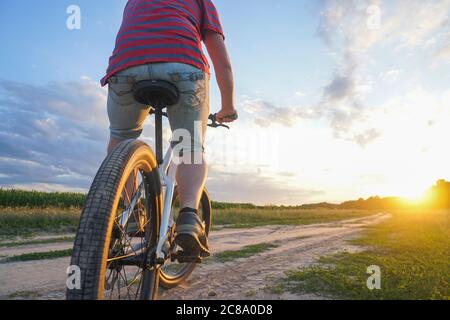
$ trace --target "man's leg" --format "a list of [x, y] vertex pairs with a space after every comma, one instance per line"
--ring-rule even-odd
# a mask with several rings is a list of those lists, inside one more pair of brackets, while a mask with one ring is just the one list
[[[133, 80], [140, 75], [148, 73], [148, 69], [145, 65], [141, 66], [132, 67], [119, 73], [114, 77], [116, 81], [110, 81], [108, 89], [107, 111], [110, 124], [110, 139], [107, 150], [109, 155], [113, 151], [116, 146], [125, 140], [132, 139], [136, 139], [141, 135], [144, 123], [149, 113], [149, 106], [140, 104], [135, 101], [133, 95]], [[137, 188], [137, 171], [130, 175], [124, 190], [123, 197], [125, 205], [129, 204], [133, 195]]]
[[[200, 252], [205, 257], [209, 252], [204, 223], [198, 212], [199, 203], [204, 189], [207, 173], [207, 165], [203, 155], [203, 148], [209, 113], [209, 75], [202, 71], [190, 65], [177, 63], [158, 63], [151, 65], [153, 77], [170, 82], [175, 85], [180, 93], [180, 98], [177, 104], [168, 107], [167, 112], [173, 135], [171, 143], [174, 153], [174, 162], [178, 165], [176, 177], [181, 209], [176, 222], [176, 242], [183, 250], [187, 256], [195, 256]], [[187, 156], [192, 156], [196, 161], [188, 161]]]
[[205, 185], [207, 177], [208, 169], [203, 152], [200, 154], [192, 153], [191, 155], [194, 159], [198, 158], [202, 159], [201, 164], [194, 164], [194, 161], [191, 161], [191, 164], [187, 164], [183, 163], [178, 166], [176, 177], [180, 198], [181, 208], [187, 208], [198, 209], [199, 204]]
[[[177, 219], [176, 230], [176, 242], [183, 250], [187, 256], [195, 256], [199, 255], [205, 257], [210, 255], [204, 221], [199, 213], [199, 204], [205, 185], [208, 171], [207, 164], [205, 159], [203, 145], [205, 129], [201, 121], [195, 121], [199, 128], [204, 130], [194, 130], [194, 135], [184, 137], [174, 150], [176, 162], [178, 163], [176, 177], [180, 198], [181, 211]], [[179, 146], [183, 153], [177, 154]], [[202, 132], [199, 136], [195, 133]]]

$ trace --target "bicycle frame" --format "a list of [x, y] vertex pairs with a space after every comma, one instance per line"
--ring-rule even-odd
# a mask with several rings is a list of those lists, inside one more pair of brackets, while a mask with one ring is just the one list
[[[155, 136], [156, 158], [158, 165], [159, 175], [161, 182], [163, 201], [163, 208], [160, 227], [159, 237], [156, 249], [155, 260], [159, 265], [163, 265], [171, 248], [170, 249], [169, 232], [175, 223], [172, 210], [173, 197], [176, 185], [175, 174], [176, 176], [177, 166], [173, 161], [173, 149], [169, 146], [163, 159], [162, 154], [162, 143], [163, 139], [162, 130], [162, 117], [167, 115], [163, 113], [161, 108], [154, 109], [155, 119]], [[129, 207], [125, 209], [120, 218], [120, 226], [125, 227], [138, 201], [142, 197], [144, 190], [144, 182], [141, 182], [131, 200]], [[215, 115], [210, 115], [209, 119], [213, 122], [207, 126], [215, 128], [224, 127], [229, 129], [229, 127], [223, 124], [218, 124], [215, 119]], [[138, 245], [134, 250], [137, 251], [143, 249], [142, 245]]]
[[165, 155], [162, 165], [158, 168], [161, 181], [161, 185], [163, 189], [163, 210], [161, 220], [160, 230], [158, 243], [156, 251], [156, 261], [164, 261], [168, 252], [163, 251], [166, 249], [170, 251], [170, 248], [164, 248], [169, 242], [168, 235], [169, 237], [169, 231], [175, 223], [172, 210], [173, 197], [176, 184], [175, 177], [177, 169], [177, 165], [172, 161], [173, 157], [173, 151], [171, 147], [169, 147]]
[[[173, 156], [173, 152], [170, 146], [167, 151], [162, 164], [158, 168], [163, 194], [163, 207], [158, 244], [156, 250], [156, 261], [165, 261], [168, 252], [165, 252], [165, 245], [168, 243], [169, 231], [175, 223], [171, 207], [172, 207], [174, 191], [176, 186], [175, 176], [177, 168], [176, 164], [172, 162]], [[139, 199], [142, 197], [144, 188], [144, 182], [141, 182], [133, 196], [128, 207], [123, 212], [120, 218], [120, 226], [125, 227]], [[142, 245], [140, 244], [132, 249], [136, 251], [142, 250]]]

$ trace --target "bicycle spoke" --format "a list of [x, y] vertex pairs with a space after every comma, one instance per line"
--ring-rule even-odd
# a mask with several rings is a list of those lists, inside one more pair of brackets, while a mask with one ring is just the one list
[[[139, 268], [135, 274], [133, 278], [130, 282], [128, 286], [130, 290], [128, 291], [131, 291], [131, 289], [135, 284], [138, 278], [139, 277], [139, 282], [140, 284], [142, 277], [142, 273], [144, 273], [140, 270], [143, 270]], [[136, 295], [137, 295], [139, 291], [139, 287], [137, 287], [136, 291]], [[140, 278], [139, 276], [140, 275]]]
[[[126, 234], [124, 230], [117, 221], [116, 219], [115, 222], [115, 223], [121, 233], [122, 236], [120, 240], [127, 241], [128, 247], [132, 249], [134, 253], [134, 254], [138, 255], [137, 254], [130, 242], [127, 238]], [[124, 245], [121, 241], [121, 246], [124, 247]]]
[[138, 296], [140, 292], [141, 289], [142, 291], [142, 283], [144, 275], [144, 273], [145, 269], [142, 269], [141, 275], [139, 280], [138, 289], [136, 292], [135, 299], [136, 301], [138, 298]]
[[124, 188], [117, 208], [113, 225], [113, 232], [107, 259], [107, 268], [108, 272], [105, 275], [105, 280], [104, 297], [111, 300], [120, 299], [139, 299], [143, 290], [144, 276], [147, 266], [145, 253], [148, 252], [149, 230], [152, 222], [147, 211], [149, 210], [148, 205], [144, 182], [140, 176], [136, 178], [138, 183], [132, 189], [134, 193], [130, 193], [130, 189]]
[[[128, 287], [128, 281], [126, 275], [126, 268], [121, 269], [124, 271], [123, 274], [122, 278], [124, 281], [125, 287], [123, 287], [127, 289]], [[127, 292], [127, 296], [128, 294], [128, 290], [126, 290]], [[121, 273], [122, 275], [122, 272]]]
[[128, 201], [128, 206], [131, 202], [131, 200], [128, 193], [127, 189], [125, 187], [124, 192], [126, 196]]
[[[117, 280], [117, 277], [115, 277], [114, 276], [113, 281], [111, 285], [110, 292], [110, 299], [111, 301], [113, 297], [114, 287]], [[112, 273], [116, 273], [117, 275], [117, 271], [116, 270], [112, 270]]]
[[[134, 215], [135, 208], [139, 203], [142, 197], [142, 192], [144, 187], [143, 182], [141, 182], [138, 187], [136, 191], [137, 192], [133, 192], [133, 196], [131, 198], [126, 190], [125, 191], [128, 201], [128, 205], [125, 205], [126, 202], [124, 198], [123, 200], [124, 204], [125, 207], [120, 215], [117, 215], [117, 220], [118, 218], [121, 222], [120, 224], [126, 225], [129, 220], [131, 215], [135, 216]], [[126, 221], [122, 221], [123, 217], [126, 212], [127, 216], [127, 217]]]

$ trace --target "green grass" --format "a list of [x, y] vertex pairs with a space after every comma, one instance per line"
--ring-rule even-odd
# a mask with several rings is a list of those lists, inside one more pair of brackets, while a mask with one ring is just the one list
[[[403, 212], [394, 214], [392, 219], [375, 226], [369, 227], [359, 239], [352, 241], [354, 244], [366, 246], [367, 250], [357, 253], [343, 253], [321, 258], [318, 265], [306, 269], [287, 272], [287, 278], [281, 282], [284, 289], [295, 293], [314, 293], [334, 298], [351, 299], [378, 299], [389, 300], [406, 299], [411, 300], [422, 299], [450, 299], [450, 266], [449, 262], [450, 246], [450, 211], [438, 212]], [[366, 282], [369, 276], [366, 269], [373, 264], [381, 267], [381, 290], [370, 291], [367, 287]]]
[[243, 258], [247, 258], [269, 250], [277, 247], [277, 244], [264, 243], [259, 244], [246, 246], [239, 250], [231, 251], [226, 251], [218, 253], [214, 255], [214, 259], [222, 263], [228, 262], [236, 259]]
[[[25, 207], [32, 208], [46, 208], [50, 207], [67, 208], [82, 208], [86, 199], [86, 194], [82, 193], [64, 192], [53, 192], [31, 191], [16, 189], [6, 189], [0, 188], [0, 207], [8, 207], [21, 208]], [[256, 208], [255, 205], [248, 203], [232, 203], [214, 202], [213, 200], [212, 205], [214, 209], [241, 208]]]
[[60, 208], [81, 207], [85, 200], [86, 195], [80, 193], [58, 192], [46, 193], [48, 192], [30, 191], [11, 189], [6, 189], [0, 188], [0, 207], [22, 207], [37, 208], [58, 207]]
[[68, 208], [64, 209], [54, 208], [39, 209], [21, 208], [0, 208], [0, 237], [4, 238], [18, 236], [31, 236], [38, 232], [42, 233], [75, 232], [79, 221], [80, 214], [80, 210], [75, 208]]
[[250, 290], [243, 292], [244, 296], [248, 298], [256, 296], [257, 292], [258, 291], [253, 290]]
[[0, 242], [0, 248], [5, 247], [16, 247], [32, 245], [49, 244], [65, 242], [72, 242], [76, 239], [73, 237], [59, 237], [57, 238], [53, 238], [38, 240], [21, 241], [19, 242], [16, 241], [12, 242]]
[[72, 249], [66, 249], [68, 250], [63, 250], [53, 251], [43, 252], [29, 253], [18, 255], [12, 256], [5, 259], [4, 262], [19, 262], [28, 261], [43, 260], [56, 259], [58, 258], [71, 256], [72, 252]]
[[[314, 209], [297, 209], [278, 207], [268, 207], [266, 208], [239, 208], [217, 209], [213, 209], [213, 228], [216, 229], [221, 226], [240, 228], [248, 228], [269, 225], [294, 225], [309, 224], [336, 221], [347, 219], [363, 217], [372, 214], [372, 211], [350, 210]], [[28, 237], [35, 235], [37, 233], [46, 233], [75, 232], [78, 225], [81, 209], [73, 208], [0, 208], [0, 238], [8, 238], [17, 236]]]
[[270, 225], [303, 225], [336, 221], [367, 216], [374, 213], [374, 211], [364, 210], [344, 210], [322, 209], [275, 208], [274, 207], [269, 207], [265, 209], [258, 208], [254, 209], [229, 209], [215, 210], [213, 213], [213, 222], [217, 225], [225, 225], [234, 228], [247, 228]]

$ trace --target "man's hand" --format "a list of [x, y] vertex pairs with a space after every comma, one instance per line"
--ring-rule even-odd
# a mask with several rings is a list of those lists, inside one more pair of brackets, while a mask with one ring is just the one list
[[235, 121], [238, 119], [238, 115], [236, 110], [232, 109], [223, 109], [218, 113], [216, 115], [216, 121], [221, 124], [224, 123], [230, 123]]

